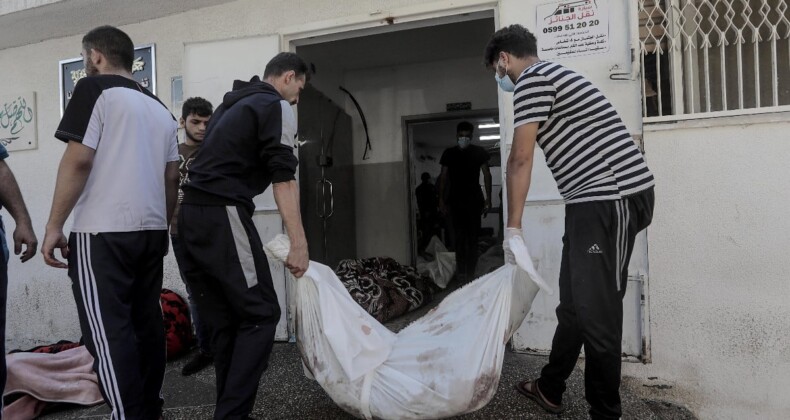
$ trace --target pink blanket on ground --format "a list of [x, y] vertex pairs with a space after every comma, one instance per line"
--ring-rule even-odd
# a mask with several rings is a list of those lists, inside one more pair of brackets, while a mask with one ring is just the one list
[[21, 393], [25, 395], [3, 409], [3, 418], [11, 420], [23, 420], [32, 419], [39, 415], [48, 402], [69, 403], [83, 405], [95, 405], [103, 402], [96, 375], [93, 371], [93, 358], [84, 346], [53, 354], [29, 353], [21, 352], [7, 355], [8, 376], [4, 396]]

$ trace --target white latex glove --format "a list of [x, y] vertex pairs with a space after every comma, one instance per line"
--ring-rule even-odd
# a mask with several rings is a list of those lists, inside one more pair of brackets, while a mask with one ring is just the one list
[[504, 258], [506, 263], [515, 265], [516, 263], [515, 255], [514, 254], [510, 247], [509, 240], [514, 237], [523, 237], [522, 229], [516, 228], [506, 228], [504, 238], [503, 246], [504, 254]]

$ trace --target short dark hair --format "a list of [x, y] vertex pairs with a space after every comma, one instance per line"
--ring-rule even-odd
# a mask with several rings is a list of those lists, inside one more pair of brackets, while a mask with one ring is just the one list
[[307, 80], [309, 81], [311, 75], [307, 65], [297, 54], [290, 52], [283, 52], [278, 54], [269, 61], [265, 68], [263, 76], [264, 79], [271, 76], [277, 77], [288, 71], [294, 71], [297, 77], [304, 75]]
[[456, 132], [459, 133], [457, 132], [465, 131], [474, 132], [474, 125], [471, 123], [467, 121], [463, 121], [463, 122], [458, 123]]
[[205, 99], [200, 97], [192, 97], [183, 102], [182, 108], [182, 114], [181, 118], [185, 120], [189, 115], [194, 114], [201, 117], [208, 117], [212, 115], [213, 111], [213, 107], [211, 103]]
[[484, 52], [484, 63], [486, 67], [492, 67], [497, 59], [500, 52], [506, 52], [518, 58], [537, 57], [537, 39], [531, 32], [524, 27], [518, 24], [514, 24], [496, 31], [490, 38]]
[[421, 179], [422, 181], [426, 181], [431, 179], [431, 175], [427, 172], [423, 172], [421, 175]]
[[132, 40], [127, 34], [116, 27], [105, 25], [96, 28], [87, 33], [82, 40], [82, 45], [85, 50], [89, 52], [93, 49], [103, 54], [113, 67], [124, 69], [128, 71], [132, 71], [134, 56], [134, 46]]

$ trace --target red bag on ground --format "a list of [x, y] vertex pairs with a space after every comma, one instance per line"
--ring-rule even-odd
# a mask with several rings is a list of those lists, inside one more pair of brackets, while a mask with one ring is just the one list
[[167, 360], [171, 360], [180, 356], [190, 349], [194, 340], [189, 309], [183, 298], [176, 293], [168, 289], [162, 289], [160, 297], [166, 337], [166, 348]]

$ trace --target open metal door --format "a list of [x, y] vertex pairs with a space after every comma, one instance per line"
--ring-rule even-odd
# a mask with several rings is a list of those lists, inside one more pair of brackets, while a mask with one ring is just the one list
[[[248, 80], [255, 75], [261, 76], [268, 61], [280, 51], [280, 35], [273, 35], [196, 43], [185, 44], [183, 68], [183, 79], [184, 99], [197, 95], [208, 100], [216, 107], [220, 104], [225, 93], [231, 90], [233, 81], [237, 79]], [[255, 198], [256, 211], [252, 217], [264, 244], [276, 235], [284, 232], [283, 224], [270, 187], [264, 194]], [[288, 315], [286, 302], [287, 290], [285, 268], [282, 263], [270, 260], [270, 269], [282, 312], [282, 316], [277, 326], [275, 338], [279, 340], [287, 340], [289, 336], [287, 319]]]
[[338, 105], [313, 86], [309, 85], [300, 93], [299, 110], [299, 146], [302, 218], [304, 225], [311, 259], [334, 268], [342, 259], [357, 258], [356, 236], [355, 193], [352, 127], [351, 117]]
[[[602, 90], [615, 107], [635, 139], [641, 139], [642, 127], [641, 102], [641, 85], [639, 81], [638, 40], [638, 20], [635, 2], [608, 0], [509, 0], [501, 2], [500, 14], [500, 26], [521, 23], [538, 37], [538, 54], [541, 59], [560, 63], [583, 74]], [[541, 274], [558, 289], [564, 222], [564, 204], [540, 149], [537, 145], [535, 165], [523, 223], [527, 244]], [[647, 295], [647, 249], [644, 231], [638, 236], [629, 267], [629, 280], [624, 303], [623, 354], [643, 359], [649, 358], [649, 351], [645, 299]], [[550, 297], [541, 291], [537, 297], [525, 322], [511, 341], [515, 350], [549, 351], [557, 322], [555, 310], [559, 302], [559, 292]], [[500, 92], [500, 102], [503, 142], [502, 150], [504, 165], [511, 146], [513, 131], [513, 112], [512, 95]]]

